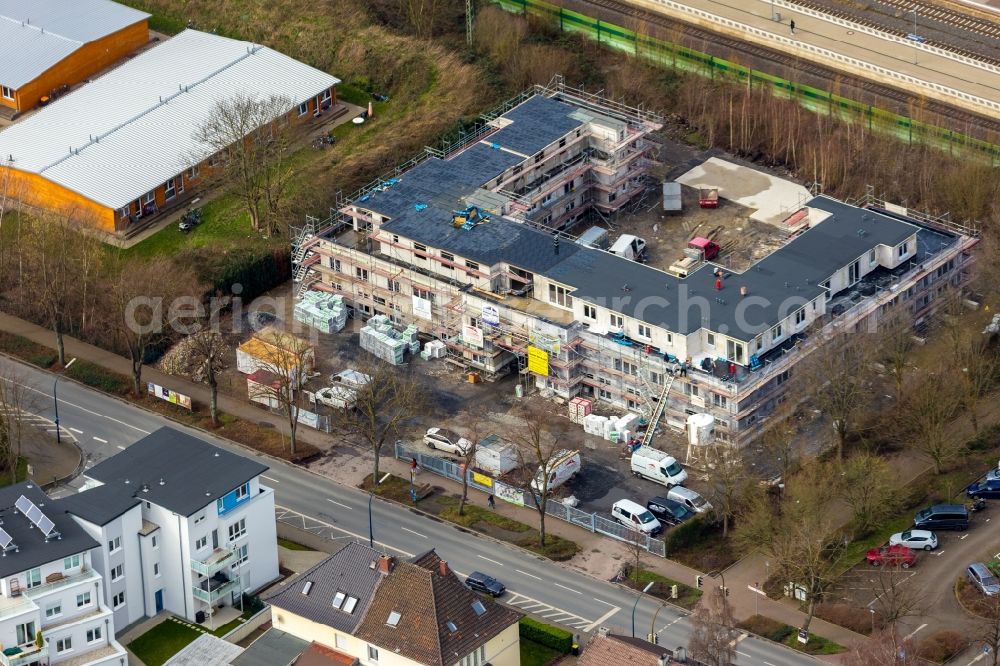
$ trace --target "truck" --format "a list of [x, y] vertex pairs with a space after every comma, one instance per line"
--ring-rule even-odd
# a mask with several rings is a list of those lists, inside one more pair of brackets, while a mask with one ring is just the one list
[[481, 440], [476, 449], [475, 458], [476, 467], [494, 476], [499, 476], [512, 470], [518, 466], [517, 450], [513, 444], [503, 441], [498, 434], [490, 434]]
[[600, 249], [607, 249], [609, 242], [609, 235], [608, 230], [598, 226], [592, 226], [579, 236], [575, 243], [589, 247]]
[[639, 261], [645, 251], [647, 243], [644, 239], [630, 234], [622, 234], [610, 248], [610, 252], [627, 259], [634, 261]]
[[562, 485], [574, 476], [581, 470], [582, 461], [578, 450], [560, 450], [552, 455], [544, 469], [540, 466], [531, 482], [531, 487], [537, 491], [541, 491], [544, 481], [548, 476], [547, 491], [550, 491]]
[[675, 458], [666, 453], [647, 446], [641, 446], [632, 453], [631, 460], [631, 471], [637, 477], [645, 478], [663, 485], [669, 488], [683, 484], [687, 479], [687, 473], [676, 460]]
[[717, 188], [701, 188], [699, 191], [699, 206], [704, 209], [713, 209], [718, 207], [719, 196]]
[[323, 388], [312, 394], [312, 402], [322, 404], [337, 409], [350, 410], [356, 406], [356, 392], [344, 386], [333, 386]]
[[663, 201], [663, 210], [667, 212], [680, 212], [683, 208], [681, 184], [674, 182], [664, 182], [662, 185]]
[[689, 241], [688, 245], [684, 250], [684, 257], [675, 262], [668, 268], [668, 272], [680, 278], [687, 277], [703, 263], [716, 258], [722, 248], [717, 243], [702, 237], [695, 237]]

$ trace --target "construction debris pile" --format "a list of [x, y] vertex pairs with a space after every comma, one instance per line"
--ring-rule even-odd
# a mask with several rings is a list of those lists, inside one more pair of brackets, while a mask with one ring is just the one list
[[395, 365], [403, 364], [404, 356], [408, 350], [412, 355], [418, 353], [420, 349], [417, 327], [413, 324], [408, 325], [401, 333], [396, 330], [387, 316], [383, 315], [375, 315], [369, 319], [365, 327], [360, 330], [360, 346], [382, 360]]
[[635, 433], [637, 428], [641, 423], [640, 415], [633, 413], [629, 413], [620, 417], [608, 417], [591, 414], [586, 415], [582, 421], [586, 433], [601, 437], [613, 443], [629, 441]]
[[327, 334], [337, 333], [345, 328], [348, 317], [348, 308], [340, 294], [330, 294], [311, 290], [305, 292], [294, 308], [294, 319]]

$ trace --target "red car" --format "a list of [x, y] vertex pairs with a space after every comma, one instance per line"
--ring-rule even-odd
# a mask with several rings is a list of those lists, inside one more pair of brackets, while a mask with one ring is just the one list
[[897, 566], [901, 568], [906, 569], [915, 564], [917, 557], [915, 552], [911, 548], [896, 544], [898, 545], [886, 546], [871, 549], [867, 552], [866, 559], [871, 566]]

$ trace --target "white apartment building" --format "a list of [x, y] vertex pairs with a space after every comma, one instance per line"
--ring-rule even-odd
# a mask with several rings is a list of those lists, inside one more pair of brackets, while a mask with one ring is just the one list
[[260, 482], [266, 466], [171, 428], [162, 428], [86, 471], [87, 489], [53, 503], [74, 517], [85, 532], [100, 545], [93, 558], [93, 567], [103, 575], [104, 593], [112, 602], [116, 622], [123, 627], [166, 610], [192, 621], [203, 621], [215, 609], [240, 603], [241, 594], [254, 592], [279, 577], [273, 490]]
[[98, 542], [61, 510], [33, 483], [25, 482], [0, 489], [0, 645], [0, 666], [21, 666], [63, 664], [70, 666], [122, 666], [127, 660], [125, 649], [115, 640], [115, 615], [105, 602], [103, 576], [96, 567], [95, 558], [100, 550]]

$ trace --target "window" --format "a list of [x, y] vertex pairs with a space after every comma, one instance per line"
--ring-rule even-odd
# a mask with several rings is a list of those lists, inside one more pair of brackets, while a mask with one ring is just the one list
[[160, 575], [159, 564], [158, 562], [153, 564], [153, 572], [154, 576], [159, 577]]
[[118, 564], [110, 570], [110, 579], [113, 581], [117, 580], [123, 576], [124, 571], [123, 564]]
[[572, 298], [569, 294], [569, 290], [566, 288], [552, 284], [549, 284], [549, 299], [551, 303], [555, 303], [563, 307], [572, 308]]
[[198, 178], [200, 174], [200, 168], [197, 164], [188, 169], [186, 173], [188, 180], [193, 180]]
[[41, 585], [41, 579], [40, 568], [35, 568], [26, 572], [26, 585], [28, 589]]
[[123, 591], [113, 595], [112, 601], [112, 605], [115, 610], [125, 605], [125, 592]]
[[368, 660], [370, 661], [377, 662], [379, 658], [378, 648], [369, 644], [367, 647]]
[[618, 194], [613, 192], [608, 195], [608, 203], [613, 203], [616, 199]]
[[36, 634], [34, 621], [16, 625], [16, 632], [17, 644], [22, 645], [34, 642]]
[[195, 541], [195, 551], [200, 550], [207, 545], [207, 536], [203, 536]]
[[359, 600], [355, 597], [349, 596], [343, 605], [342, 610], [347, 613], [353, 613], [356, 607]]
[[647, 325], [643, 324], [638, 324], [637, 328], [639, 337], [651, 338], [651, 327]]
[[541, 162], [544, 158], [545, 154], [544, 150], [536, 154], [534, 160], [536, 164]]
[[308, 101], [298, 104], [298, 115], [300, 116], [305, 115], [308, 111]]
[[708, 334], [707, 332], [707, 337], [706, 341], [708, 346], [710, 346], [714, 347], [715, 343], [715, 338], [714, 334], [709, 332]]
[[102, 629], [98, 626], [87, 631], [86, 636], [88, 643], [92, 643], [100, 641], [102, 638]]
[[66, 558], [64, 558], [64, 569], [67, 570], [79, 567], [81, 563], [81, 555], [77, 554]]
[[12, 88], [5, 86], [0, 86], [0, 93], [4, 98], [14, 100], [14, 91]]
[[597, 312], [596, 307], [589, 305], [583, 305], [583, 311], [584, 317], [596, 321], [597, 319]]
[[424, 245], [419, 243], [414, 243], [413, 246], [414, 250], [418, 252], [426, 253], [428, 248]]
[[422, 289], [418, 287], [413, 287], [413, 294], [419, 298], [433, 302], [434, 301], [434, 297], [433, 293], [429, 290]]
[[347, 649], [347, 640], [345, 636], [340, 634], [335, 634], [335, 648], [340, 649]]
[[206, 515], [207, 514], [203, 513], [202, 514], [195, 518], [194, 523], [196, 525], [203, 521], [205, 519]]
[[598, 389], [598, 396], [600, 399], [604, 399], [608, 400], [612, 399], [612, 393], [604, 389]]
[[340, 609], [346, 597], [345, 593], [338, 591], [333, 598], [332, 603], [333, 608]]
[[234, 569], [245, 564], [248, 560], [248, 545], [245, 544], [233, 550], [236, 560], [230, 568]]
[[782, 336], [782, 327], [780, 323], [771, 329], [771, 335], [772, 341], [778, 341]]
[[623, 317], [615, 314], [609, 314], [609, 320], [610, 326], [614, 328], [622, 329], [624, 325], [624, 321]]
[[82, 607], [90, 605], [91, 601], [91, 593], [88, 591], [77, 595], [76, 598], [76, 604], [77, 608], [82, 608]]
[[904, 243], [899, 246], [898, 251], [898, 256], [901, 257], [905, 256], [908, 252], [908, 243]]
[[172, 178], [167, 180], [164, 187], [165, 189], [165, 200], [170, 201], [176, 194], [176, 183], [174, 178]]
[[56, 641], [56, 653], [62, 653], [67, 652], [72, 650], [72, 637], [64, 637]]
[[228, 526], [229, 541], [234, 541], [242, 537], [246, 534], [245, 518], [241, 518], [240, 520]]
[[45, 617], [48, 619], [54, 618], [62, 615], [61, 602], [57, 602], [55, 605], [49, 606], [45, 609]]
[[108, 547], [109, 553], [114, 553], [121, 549], [121, 537], [116, 537], [108, 542]]
[[157, 536], [153, 535], [151, 539], [151, 547], [154, 549], [158, 548], [158, 543]]
[[149, 191], [144, 198], [144, 205], [155, 205], [155, 191]]
[[474, 271], [478, 271], [480, 267], [480, 265], [476, 262], [468, 260], [466, 260], [465, 263], [466, 267]]
[[369, 274], [367, 270], [356, 266], [355, 270], [356, 278], [363, 281], [367, 282], [369, 279]]
[[628, 362], [622, 362], [622, 371], [626, 374], [634, 376], [638, 376], [638, 365]]
[[388, 280], [388, 287], [389, 291], [396, 293], [401, 293], [401, 286], [399, 281], [393, 280]]
[[877, 252], [876, 249], [872, 249], [869, 253], [869, 263], [873, 266], [876, 262], [876, 256]]
[[725, 408], [727, 405], [727, 401], [726, 397], [718, 394], [712, 393], [712, 400], [713, 404], [717, 407]]
[[805, 321], [806, 315], [804, 307], [795, 313], [795, 325], [797, 326], [803, 324]]

